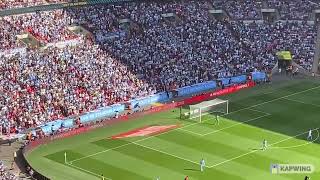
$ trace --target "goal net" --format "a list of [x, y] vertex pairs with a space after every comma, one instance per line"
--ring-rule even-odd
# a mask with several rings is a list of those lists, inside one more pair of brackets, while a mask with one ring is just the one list
[[190, 119], [196, 121], [202, 122], [204, 118], [217, 118], [217, 116], [220, 116], [224, 114], [228, 114], [228, 100], [216, 99], [213, 100], [205, 101], [197, 104], [191, 105], [190, 104], [188, 110], [184, 112], [180, 111], [182, 113], [181, 116], [184, 119]]

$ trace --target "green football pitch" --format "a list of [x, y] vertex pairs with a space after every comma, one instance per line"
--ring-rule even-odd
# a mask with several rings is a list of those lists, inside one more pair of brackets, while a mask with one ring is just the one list
[[[220, 117], [220, 124], [215, 126], [214, 117], [208, 115], [204, 116], [201, 123], [194, 121], [179, 119], [179, 109], [145, 116], [137, 119], [115, 124], [73, 137], [55, 141], [49, 144], [40, 146], [27, 155], [28, 160], [36, 170], [55, 180], [88, 180], [101, 179], [100, 175], [103, 174], [106, 179], [119, 180], [154, 180], [157, 176], [162, 180], [182, 180], [187, 174], [190, 180], [211, 180], [215, 179], [232, 180], [303, 180], [306, 174], [271, 174], [270, 164], [312, 164], [316, 171], [307, 175], [314, 179], [320, 179], [320, 140], [319, 136], [320, 118], [320, 80], [299, 79], [290, 81], [276, 82], [270, 85], [266, 84], [219, 98], [229, 100], [229, 114]], [[178, 128], [151, 136], [116, 139], [110, 139], [111, 136], [139, 128], [152, 125], [171, 125], [180, 124]], [[206, 161], [206, 166], [204, 173], [200, 171], [199, 163], [202, 158]], [[262, 151], [261, 149], [263, 138], [268, 141], [268, 150]], [[307, 133], [309, 129], [313, 130], [313, 141], [307, 141]], [[67, 163], [65, 163], [64, 155], [67, 151]]]

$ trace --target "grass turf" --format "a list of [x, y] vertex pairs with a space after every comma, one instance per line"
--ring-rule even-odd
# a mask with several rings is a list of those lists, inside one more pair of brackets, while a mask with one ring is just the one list
[[[253, 180], [257, 179], [264, 180], [302, 180], [305, 174], [271, 174], [270, 165], [274, 163], [313, 164], [317, 170], [309, 176], [313, 179], [320, 179], [320, 160], [319, 156], [320, 148], [317, 129], [313, 134], [315, 139], [313, 143], [306, 142], [307, 130], [320, 127], [319, 113], [320, 109], [320, 81], [303, 79], [283, 82], [270, 85], [263, 85], [221, 98], [229, 100], [231, 113], [221, 118], [219, 126], [214, 124], [214, 118], [209, 115], [205, 116], [202, 123], [179, 120], [179, 109], [146, 116], [139, 119], [117, 124], [73, 137], [57, 141], [41, 146], [28, 154], [27, 158], [34, 168], [53, 179], [64, 180], [81, 179], [85, 180], [92, 179], [101, 179], [100, 175], [103, 174], [107, 178], [114, 180], [146, 180], [154, 179], [159, 176], [163, 180], [177, 180], [182, 179], [187, 175], [193, 180], [209, 180], [214, 179], [235, 180]], [[150, 137], [141, 137], [112, 140], [107, 137], [145, 126], [155, 124], [167, 125], [172, 124], [182, 124], [183, 127]], [[205, 159], [207, 167], [204, 172], [199, 172], [199, 162], [201, 158]], [[263, 138], [267, 140], [270, 146], [265, 152], [260, 150]], [[67, 152], [68, 164], [64, 164], [64, 152]]]

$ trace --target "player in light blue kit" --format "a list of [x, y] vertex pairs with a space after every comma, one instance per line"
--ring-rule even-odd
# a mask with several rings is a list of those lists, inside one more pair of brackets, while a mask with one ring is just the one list
[[312, 134], [312, 130], [310, 129], [308, 133], [308, 135], [307, 140], [311, 141], [313, 139]]
[[205, 160], [202, 158], [200, 162], [200, 168], [201, 172], [203, 172], [205, 168]]

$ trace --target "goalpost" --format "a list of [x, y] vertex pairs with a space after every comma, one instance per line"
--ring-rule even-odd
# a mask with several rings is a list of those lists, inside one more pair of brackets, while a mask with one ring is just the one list
[[228, 114], [228, 100], [217, 99], [213, 99], [215, 100], [204, 101], [200, 103], [192, 105], [189, 105], [188, 111], [183, 113], [181, 108], [180, 111], [180, 117], [184, 119], [188, 119], [196, 121], [202, 122], [203, 118], [203, 116], [208, 115], [212, 115], [216, 118], [220, 115]]

